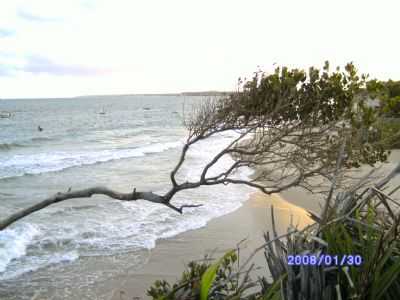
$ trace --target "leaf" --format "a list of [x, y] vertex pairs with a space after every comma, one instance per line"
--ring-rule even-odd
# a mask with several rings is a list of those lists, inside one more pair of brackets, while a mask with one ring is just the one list
[[398, 259], [381, 277], [379, 281], [375, 284], [374, 285], [374, 290], [373, 292], [375, 295], [374, 299], [379, 299], [383, 297], [394, 281], [398, 279], [398, 275], [400, 274], [400, 259]]
[[235, 253], [235, 250], [230, 250], [221, 258], [215, 263], [213, 264], [209, 267], [207, 269], [202, 276], [201, 280], [200, 295], [200, 299], [202, 300], [206, 300], [208, 297], [209, 292], [213, 282], [216, 276], [216, 274], [220, 266], [226, 258], [230, 257], [231, 256]]
[[264, 300], [269, 300], [280, 299], [280, 292], [281, 282], [288, 277], [286, 272], [285, 274], [281, 275], [279, 279], [274, 282], [273, 285], [269, 288], [267, 292], [263, 297]]

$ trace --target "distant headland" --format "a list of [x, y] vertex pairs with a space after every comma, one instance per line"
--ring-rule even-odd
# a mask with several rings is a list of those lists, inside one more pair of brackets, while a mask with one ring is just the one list
[[125, 94], [105, 95], [86, 95], [74, 97], [74, 98], [91, 97], [99, 97], [120, 96], [224, 96], [228, 95], [233, 92], [227, 91], [199, 91], [195, 92], [191, 92], [171, 93], [139, 93]]
[[11, 98], [0, 98], [0, 100], [28, 100], [26, 99], [32, 100], [55, 99], [70, 99], [100, 97], [120, 97], [143, 96], [199, 96], [211, 97], [222, 96], [226, 96], [232, 93], [231, 91], [199, 91], [195, 92], [191, 92], [171, 93], [142, 93], [120, 94], [100, 94], [84, 95], [65, 97], [59, 96], [61, 97], [29, 97], [25, 98], [21, 97]]

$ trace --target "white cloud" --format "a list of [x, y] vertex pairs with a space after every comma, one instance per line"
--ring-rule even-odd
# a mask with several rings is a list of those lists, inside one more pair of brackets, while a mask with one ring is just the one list
[[[165, 92], [210, 89], [233, 89], [239, 76], [249, 76], [259, 65], [265, 69], [271, 69], [273, 63], [299, 67], [322, 64], [327, 58], [334, 64], [344, 65], [347, 61], [354, 61], [362, 71], [381, 78], [400, 78], [399, 59], [400, 43], [397, 39], [398, 30], [397, 16], [400, 6], [396, 0], [316, 1], [220, 0], [216, 1], [172, 0], [149, 0], [145, 1], [123, 0], [94, 1], [86, 0], [49, 0], [21, 1], [3, 0], [0, 12], [0, 28], [13, 34], [0, 36], [0, 91], [0, 97], [20, 97], [55, 96], [108, 93]], [[46, 66], [53, 70], [62, 70], [65, 74], [61, 77], [59, 72], [42, 72], [37, 76], [26, 72], [29, 68], [29, 57], [41, 57], [43, 66], [35, 65], [36, 70]], [[107, 75], [95, 70], [108, 70]], [[14, 69], [12, 73], [4, 71]]]

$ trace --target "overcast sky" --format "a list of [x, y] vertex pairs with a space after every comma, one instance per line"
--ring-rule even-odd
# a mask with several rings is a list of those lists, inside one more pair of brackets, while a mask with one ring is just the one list
[[35, 97], [59, 97], [98, 94], [155, 93], [209, 90], [231, 90], [235, 88], [238, 77], [249, 76], [259, 66], [266, 71], [274, 69], [274, 64], [296, 67], [321, 66], [327, 58], [332, 64], [343, 66], [346, 62], [354, 61], [360, 71], [381, 79], [400, 79], [400, 0], [335, 0], [331, 1], [317, 0], [242, 1], [230, 0], [140, 0], [0, 0], [0, 98]]

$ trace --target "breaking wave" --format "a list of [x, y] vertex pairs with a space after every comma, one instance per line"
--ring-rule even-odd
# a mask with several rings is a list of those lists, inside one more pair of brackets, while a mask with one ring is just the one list
[[164, 143], [156, 143], [136, 148], [116, 149], [109, 149], [92, 151], [72, 152], [64, 152], [60, 151], [56, 152], [32, 154], [17, 154], [4, 161], [0, 162], [0, 179], [51, 172], [61, 171], [68, 168], [89, 165], [121, 159], [144, 156], [150, 154], [162, 152], [172, 148], [180, 146], [182, 142], [168, 142]]

